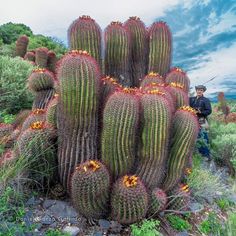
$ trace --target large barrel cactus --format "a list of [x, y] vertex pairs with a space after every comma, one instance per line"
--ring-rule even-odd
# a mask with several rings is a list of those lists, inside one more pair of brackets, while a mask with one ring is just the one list
[[115, 179], [124, 175], [130, 172], [135, 160], [136, 132], [138, 127], [139, 113], [139, 102], [137, 97], [131, 89], [127, 88], [116, 92], [110, 96], [105, 106], [103, 114], [103, 124], [101, 141], [102, 147], [102, 160], [107, 166], [113, 178]]
[[129, 32], [126, 27], [123, 26], [122, 23], [118, 22], [112, 22], [105, 30], [105, 74], [116, 78], [120, 84], [124, 85], [125, 86], [131, 86], [130, 67], [130, 36]]
[[99, 26], [95, 21], [95, 20], [91, 18], [88, 16], [81, 16], [73, 22], [70, 26], [68, 30], [68, 36], [69, 48], [72, 50], [83, 50], [87, 51], [90, 55], [96, 59], [99, 64], [101, 63], [101, 30]]
[[51, 142], [52, 136], [53, 138], [55, 132], [53, 128], [49, 126], [45, 123], [41, 121], [38, 121], [31, 124], [30, 128], [21, 133], [18, 139], [17, 147], [19, 154], [28, 160], [28, 166], [29, 178], [33, 180], [35, 184], [41, 187], [47, 187], [55, 180], [57, 171], [57, 165], [56, 158], [55, 153], [56, 155], [55, 149]]
[[165, 22], [154, 22], [149, 29], [149, 55], [148, 72], [156, 72], [163, 76], [164, 76], [169, 72], [171, 64], [172, 54], [172, 37], [169, 28]]
[[101, 74], [97, 63], [94, 58], [93, 58], [83, 51], [72, 51], [63, 57], [59, 65], [57, 72], [60, 86], [59, 86], [58, 117], [58, 131], [59, 135], [58, 140], [58, 148], [59, 170], [60, 180], [67, 189], [69, 186], [69, 177], [77, 165], [91, 159], [97, 159], [97, 145], [98, 123], [99, 91]]
[[16, 56], [20, 56], [20, 57], [24, 58], [25, 55], [27, 51], [27, 47], [29, 42], [29, 38], [25, 35], [23, 35], [19, 37], [16, 42]]
[[58, 94], [55, 94], [53, 98], [50, 102], [47, 108], [46, 113], [46, 119], [47, 123], [52, 125], [53, 127], [57, 127], [57, 112], [58, 98]]
[[142, 180], [148, 188], [152, 189], [159, 186], [162, 181], [164, 176], [165, 166], [167, 160], [168, 154], [168, 148], [170, 133], [170, 127], [172, 115], [168, 99], [166, 98], [164, 93], [158, 90], [153, 90], [141, 96], [141, 106], [142, 114], [141, 118], [142, 126], [142, 132], [141, 136], [142, 138], [140, 148], [140, 162], [136, 173]]
[[95, 160], [91, 160], [77, 166], [71, 178], [71, 188], [70, 190], [73, 204], [75, 208], [79, 213], [88, 218], [100, 218], [105, 216], [108, 212], [108, 205], [110, 186], [110, 177], [108, 171], [105, 166], [101, 163]]
[[194, 147], [196, 140], [198, 134], [199, 128], [198, 120], [196, 115], [195, 110], [188, 106], [184, 106], [178, 110], [175, 114], [173, 121], [172, 133], [171, 138], [172, 142], [170, 145], [170, 151], [168, 160], [167, 173], [163, 187], [164, 190], [167, 191], [171, 190], [180, 180], [190, 153], [191, 153]]
[[130, 224], [135, 222], [144, 218], [147, 212], [148, 206], [148, 195], [146, 189], [144, 185], [138, 177], [134, 175], [132, 176], [126, 175], [116, 181], [113, 187], [111, 198], [112, 218], [117, 221], [124, 224]]
[[172, 68], [170, 72], [167, 75], [165, 81], [167, 84], [174, 83], [178, 83], [183, 85], [183, 89], [188, 93], [189, 92], [190, 82], [190, 81], [187, 75], [184, 71], [177, 67], [173, 67], [175, 68]]
[[146, 28], [143, 22], [139, 18], [135, 16], [136, 17], [130, 17], [124, 24], [124, 26], [128, 28], [130, 32], [131, 44], [131, 66], [130, 64], [131, 72], [131, 79], [132, 85], [138, 87], [141, 79], [146, 74], [147, 70], [147, 60], [148, 46], [147, 33]]

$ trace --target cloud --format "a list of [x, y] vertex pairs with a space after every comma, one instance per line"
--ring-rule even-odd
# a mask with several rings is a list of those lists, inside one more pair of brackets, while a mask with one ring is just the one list
[[81, 15], [89, 15], [96, 20], [101, 27], [105, 28], [111, 21], [116, 20], [123, 21], [127, 20], [129, 16], [139, 16], [148, 26], [158, 17], [162, 16], [166, 10], [182, 2], [186, 2], [187, 1], [175, 0], [158, 1], [156, 0], [143, 1], [131, 0], [98, 0], [100, 1], [92, 0], [63, 0], [59, 1], [55, 0], [26, 0], [22, 1], [16, 0], [9, 0], [1, 4], [0, 22], [5, 23], [10, 21], [16, 23], [23, 23], [29, 26], [35, 34], [44, 34], [50, 36], [56, 36], [66, 41], [66, 32], [71, 22]]
[[[211, 52], [206, 55], [198, 57], [198, 63], [195, 64], [193, 68], [189, 70], [188, 74], [190, 78], [192, 87], [197, 84], [202, 84], [215, 76], [217, 77], [212, 81], [206, 84], [209, 88], [207, 92], [208, 95], [215, 92], [224, 90], [226, 92], [232, 90], [229, 84], [235, 81], [236, 73], [236, 56], [235, 58], [236, 52], [236, 42], [227, 48], [222, 48], [214, 52]], [[225, 81], [229, 82], [224, 86], [221, 84]]]

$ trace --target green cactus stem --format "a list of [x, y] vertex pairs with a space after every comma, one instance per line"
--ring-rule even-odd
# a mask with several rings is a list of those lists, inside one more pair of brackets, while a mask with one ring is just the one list
[[113, 187], [111, 198], [111, 205], [112, 211], [111, 215], [113, 219], [123, 224], [131, 224], [143, 219], [147, 213], [148, 205], [148, 195], [146, 189], [144, 185], [138, 177], [134, 175], [130, 176], [126, 175], [116, 181]]
[[190, 80], [185, 72], [181, 69], [177, 67], [175, 67], [170, 70], [170, 71], [167, 75], [165, 81], [167, 84], [174, 83], [178, 83], [183, 85], [183, 87], [184, 91], [188, 93], [189, 91], [190, 84]]
[[20, 57], [24, 58], [25, 55], [27, 51], [27, 47], [29, 42], [29, 38], [25, 35], [23, 35], [19, 37], [16, 42], [16, 56], [20, 56]]
[[151, 190], [156, 187], [159, 187], [163, 179], [164, 175], [165, 165], [167, 160], [168, 154], [168, 148], [170, 133], [170, 126], [171, 122], [172, 114], [168, 99], [166, 98], [164, 93], [157, 89], [157, 90], [148, 91], [141, 96], [141, 104], [142, 116], [141, 114], [142, 129], [140, 149], [140, 162], [136, 174], [140, 177], [147, 187]]
[[147, 67], [148, 45], [148, 40], [146, 28], [144, 23], [137, 17], [130, 17], [124, 24], [125, 27], [129, 29], [132, 44], [131, 45], [131, 76], [132, 86], [134, 86], [138, 87], [140, 83], [140, 80], [143, 78], [147, 71]]
[[198, 121], [195, 110], [188, 106], [184, 106], [178, 110], [175, 114], [173, 121], [172, 130], [172, 134], [170, 146], [170, 151], [168, 159], [167, 169], [167, 173], [162, 189], [167, 192], [173, 189], [179, 182], [182, 176], [185, 167], [188, 160], [189, 154], [193, 151], [199, 130], [199, 126]]
[[105, 74], [110, 76], [116, 78], [121, 85], [126, 86], [131, 86], [130, 65], [130, 36], [129, 32], [126, 27], [123, 26], [122, 23], [118, 22], [112, 22], [105, 30]]
[[48, 49], [45, 47], [40, 47], [42, 48], [37, 48], [35, 52], [35, 62], [37, 66], [41, 68], [45, 68], [47, 67], [48, 55]]
[[69, 46], [70, 50], [84, 50], [88, 52], [92, 57], [94, 57], [99, 65], [101, 64], [101, 29], [99, 25], [95, 22], [95, 20], [88, 16], [81, 16], [73, 22], [70, 26], [68, 30], [68, 38]]
[[59, 145], [58, 149], [59, 171], [61, 182], [66, 189], [68, 189], [69, 183], [69, 178], [75, 167], [85, 161], [92, 159], [97, 159], [98, 116], [99, 100], [99, 95], [101, 79], [100, 71], [96, 60], [83, 51], [72, 51], [63, 57], [59, 64], [58, 70], [57, 72], [59, 80], [59, 86], [58, 117], [58, 131], [59, 135], [58, 140]]
[[58, 94], [55, 94], [53, 99], [50, 102], [47, 108], [46, 115], [46, 119], [47, 123], [51, 125], [56, 128], [57, 126], [57, 112], [58, 98]]
[[101, 163], [95, 160], [91, 160], [77, 166], [71, 178], [71, 191], [70, 189], [73, 205], [78, 212], [87, 218], [100, 218], [106, 216], [108, 212], [108, 206], [110, 187], [110, 177], [108, 171], [105, 166]]
[[102, 152], [102, 161], [106, 164], [113, 179], [117, 179], [125, 174], [130, 172], [135, 160], [136, 132], [138, 127], [139, 115], [139, 101], [135, 93], [132, 89], [124, 88], [126, 89], [121, 89], [113, 94], [109, 97], [105, 106], [103, 114], [103, 119], [101, 140]]
[[148, 72], [154, 72], [158, 73], [163, 76], [164, 76], [169, 72], [171, 63], [172, 55], [172, 38], [171, 33], [169, 28], [165, 22], [154, 22], [149, 29], [149, 55]]

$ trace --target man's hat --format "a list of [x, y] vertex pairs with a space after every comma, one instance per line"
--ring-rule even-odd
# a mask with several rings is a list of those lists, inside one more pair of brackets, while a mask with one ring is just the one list
[[204, 92], [207, 90], [205, 86], [203, 85], [199, 85], [195, 86], [196, 91], [198, 89], [203, 89]]

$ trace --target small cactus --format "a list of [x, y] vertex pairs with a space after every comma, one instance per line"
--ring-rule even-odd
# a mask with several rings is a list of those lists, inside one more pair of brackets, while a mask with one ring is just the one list
[[95, 160], [91, 160], [86, 162], [79, 165], [75, 170], [71, 178], [71, 187], [70, 191], [73, 205], [78, 212], [84, 216], [88, 218], [100, 218], [105, 216], [108, 212], [108, 205], [110, 186], [110, 177], [108, 171], [105, 166], [101, 163]]
[[48, 49], [44, 47], [40, 47], [42, 48], [37, 48], [35, 54], [35, 62], [38, 67], [43, 68], [47, 68], [48, 54]]
[[156, 84], [160, 84], [164, 83], [164, 78], [157, 73], [151, 72], [143, 78], [142, 79], [141, 84], [140, 82], [140, 87], [143, 88], [146, 86], [150, 85], [154, 83]]
[[32, 62], [35, 62], [35, 52], [31, 51], [30, 51], [25, 54], [24, 59]]
[[25, 55], [27, 51], [27, 47], [29, 42], [29, 38], [25, 35], [23, 35], [19, 37], [16, 42], [16, 56], [20, 56], [20, 57], [24, 58]]
[[57, 57], [55, 53], [56, 52], [54, 52], [50, 50], [48, 53], [48, 56], [47, 67], [51, 72], [55, 73], [56, 71]]
[[146, 189], [144, 185], [138, 177], [134, 175], [130, 176], [126, 175], [116, 181], [113, 187], [111, 198], [111, 205], [112, 211], [111, 215], [113, 219], [123, 224], [131, 224], [136, 222], [144, 218], [147, 212], [148, 206], [148, 195]]

